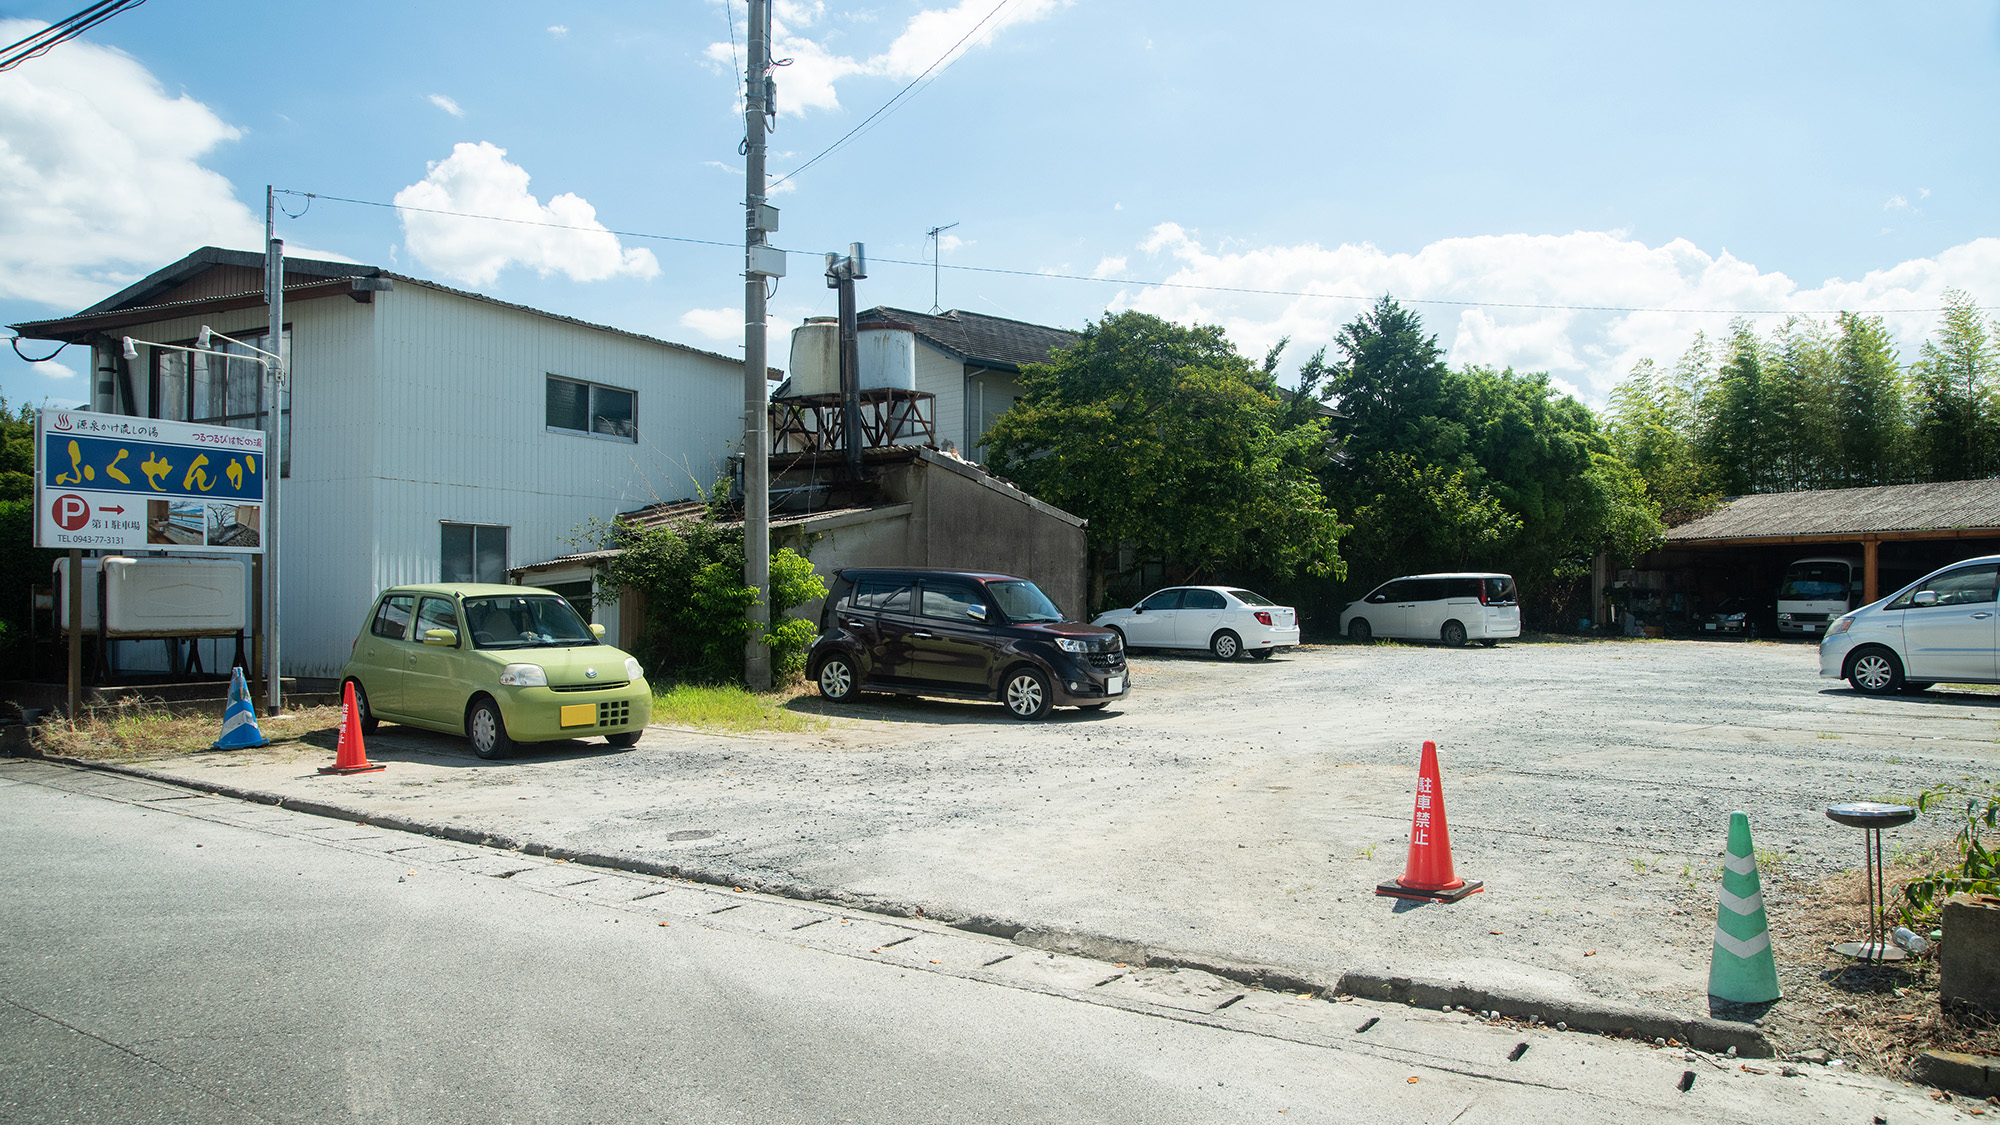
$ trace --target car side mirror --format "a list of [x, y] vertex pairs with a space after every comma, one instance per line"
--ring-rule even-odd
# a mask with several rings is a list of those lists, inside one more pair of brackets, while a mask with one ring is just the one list
[[1142, 614], [1146, 611], [1144, 605], [1133, 607], [1132, 612], [1136, 615]]
[[1380, 604], [1388, 601], [1387, 596], [1378, 594], [1370, 596], [1367, 601], [1372, 604]]
[[1912, 604], [1916, 606], [1935, 606], [1938, 602], [1938, 594], [1931, 590], [1921, 590], [1912, 595]]
[[592, 622], [589, 627], [592, 635], [600, 639], [607, 633], [604, 624]]
[[458, 635], [455, 630], [442, 628], [425, 630], [422, 640], [422, 644], [446, 647], [456, 647], [458, 643]]
[[984, 605], [974, 604], [968, 606], [966, 610], [968, 617], [974, 620], [982, 622], [986, 621], [988, 614], [987, 608]]

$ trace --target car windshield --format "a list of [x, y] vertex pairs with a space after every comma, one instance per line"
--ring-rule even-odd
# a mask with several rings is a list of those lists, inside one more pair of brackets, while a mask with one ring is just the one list
[[1244, 589], [1230, 589], [1226, 592], [1241, 602], [1248, 605], [1273, 606], [1278, 604], [1258, 594]]
[[1034, 583], [1024, 580], [986, 582], [986, 590], [1010, 620], [1018, 623], [1057, 622], [1063, 620], [1061, 612]]
[[1837, 600], [1847, 597], [1849, 581], [1849, 569], [1846, 564], [1835, 562], [1824, 563], [1796, 564], [1787, 570], [1778, 597], [1787, 600]]
[[475, 647], [482, 649], [510, 649], [601, 644], [567, 600], [553, 594], [469, 597], [464, 600], [465, 615]]

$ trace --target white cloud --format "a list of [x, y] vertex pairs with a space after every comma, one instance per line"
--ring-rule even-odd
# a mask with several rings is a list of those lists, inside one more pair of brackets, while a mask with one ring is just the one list
[[745, 329], [744, 310], [735, 306], [712, 309], [691, 309], [680, 317], [680, 324], [709, 338], [717, 340], [741, 339]]
[[508, 265], [528, 266], [545, 276], [557, 272], [577, 281], [603, 280], [623, 275], [649, 279], [660, 273], [657, 260], [649, 249], [622, 247], [618, 238], [597, 221], [593, 206], [573, 193], [558, 194], [543, 205], [528, 189], [528, 171], [505, 159], [506, 151], [487, 142], [460, 143], [446, 160], [430, 164], [427, 178], [398, 192], [393, 201], [402, 208], [420, 208], [517, 220], [506, 222], [441, 215], [406, 209], [399, 212], [411, 256], [426, 268], [472, 286], [490, 285]]
[[455, 117], [465, 117], [465, 112], [455, 100], [448, 96], [440, 94], [429, 94], [428, 99], [433, 105]]
[[1910, 206], [1908, 200], [1902, 194], [1894, 194], [1883, 205], [1883, 210], [1907, 210]]
[[563, 25], [551, 25], [546, 30], [552, 37], [559, 38], [563, 38], [567, 36], [569, 32], [568, 26]]
[[943, 253], [954, 251], [969, 244], [967, 240], [953, 234], [940, 232], [937, 238], [939, 251]]
[[[1945, 288], [1965, 288], [1988, 303], [2000, 303], [2000, 238], [1984, 238], [1847, 281], [1835, 278], [1810, 287], [1722, 252], [1710, 253], [1681, 238], [1651, 247], [1618, 233], [1581, 231], [1559, 236], [1513, 234], [1440, 240], [1412, 253], [1390, 253], [1369, 244], [1273, 246], [1213, 251], [1194, 233], [1167, 222], [1155, 228], [1139, 248], [1179, 265], [1164, 281], [1188, 285], [1275, 290], [1310, 296], [1246, 294], [1150, 286], [1120, 292], [1112, 307], [1141, 309], [1177, 321], [1221, 324], [1246, 354], [1260, 354], [1283, 335], [1294, 339], [1287, 358], [1295, 364], [1326, 343], [1375, 297], [1389, 292], [1419, 312], [1456, 364], [1483, 364], [1546, 372], [1597, 405], [1641, 357], [1670, 362], [1684, 350], [1696, 330], [1723, 331], [1734, 310], [1782, 310], [1829, 318], [1835, 311], [1880, 312], [1909, 355], [1935, 322], [1935, 313], [1889, 311], [1935, 309]], [[1766, 329], [1780, 319], [1773, 315], [1755, 318]], [[1576, 308], [1516, 307], [1482, 301]], [[1657, 311], [1602, 311], [1606, 306]]]
[[[831, 110], [841, 107], [835, 85], [850, 76], [861, 75], [908, 80], [925, 72], [935, 64], [947, 65], [1010, 26], [1038, 21], [1069, 0], [1016, 0], [988, 19], [995, 9], [991, 0], [963, 0], [953, 8], [919, 10], [883, 52], [863, 60], [840, 54], [806, 33], [825, 17], [825, 3], [778, 0], [773, 12], [772, 57], [792, 60], [777, 72], [779, 91], [777, 102], [781, 115], [800, 116], [811, 110]], [[741, 67], [746, 49], [726, 41], [711, 43], [704, 54], [713, 62]]]
[[1122, 256], [1108, 256], [1102, 259], [1093, 270], [1091, 276], [1095, 278], [1109, 278], [1124, 274], [1128, 267], [1128, 257]]
[[[123, 52], [77, 39], [0, 77], [0, 297], [25, 300], [65, 309], [80, 308], [205, 244], [254, 250], [263, 244], [261, 224], [224, 177], [200, 164], [200, 159], [241, 132], [189, 95], [169, 96], [148, 70]], [[0, 42], [13, 42], [45, 26], [39, 22], [0, 19]]]
[[35, 375], [45, 378], [54, 379], [68, 379], [77, 377], [78, 371], [54, 359], [33, 362], [30, 366]]

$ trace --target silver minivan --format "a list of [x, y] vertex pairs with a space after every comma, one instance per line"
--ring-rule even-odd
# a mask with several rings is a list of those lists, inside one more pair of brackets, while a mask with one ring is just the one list
[[1846, 679], [1857, 691], [1884, 695], [1901, 690], [1922, 690], [1937, 682], [2000, 683], [2000, 637], [1995, 634], [2000, 611], [2000, 556], [1983, 556], [1949, 565], [1879, 601], [1839, 617], [1827, 629], [1819, 647], [1821, 677]]
[[1484, 572], [1430, 574], [1400, 577], [1384, 583], [1362, 599], [1350, 604], [1339, 619], [1342, 633], [1352, 640], [1366, 642], [1377, 637], [1439, 641], [1452, 646], [1461, 646], [1469, 640], [1489, 646], [1520, 635], [1520, 612], [1516, 584], [1510, 575]]

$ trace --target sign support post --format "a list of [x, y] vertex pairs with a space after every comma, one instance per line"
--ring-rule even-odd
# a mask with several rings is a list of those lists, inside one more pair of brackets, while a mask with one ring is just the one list
[[68, 719], [73, 726], [78, 720], [81, 708], [82, 680], [82, 549], [70, 549], [69, 556], [68, 587], [68, 689], [67, 693]]

